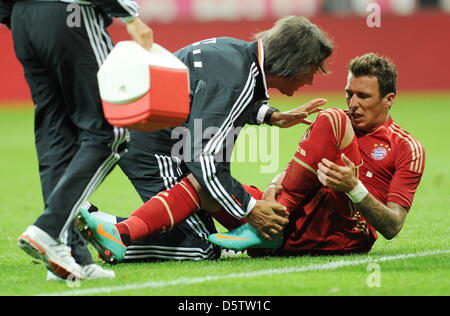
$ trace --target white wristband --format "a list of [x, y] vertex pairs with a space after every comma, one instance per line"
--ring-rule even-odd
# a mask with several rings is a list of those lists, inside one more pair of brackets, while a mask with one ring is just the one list
[[257, 116], [257, 122], [260, 126], [261, 125], [264, 123], [264, 120], [268, 111], [270, 108], [267, 104], [263, 104], [259, 110]]
[[347, 195], [354, 204], [358, 204], [359, 203], [366, 198], [369, 193], [369, 192], [365, 186], [363, 185], [361, 181], [358, 181], [358, 183], [354, 189], [350, 192], [345, 194], [347, 194]]

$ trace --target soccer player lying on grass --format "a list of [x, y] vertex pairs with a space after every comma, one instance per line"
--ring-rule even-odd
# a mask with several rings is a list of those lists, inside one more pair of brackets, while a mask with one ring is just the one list
[[[284, 127], [283, 113], [274, 114], [265, 103], [268, 99], [268, 88], [274, 88], [288, 96], [293, 96], [298, 89], [305, 85], [312, 85], [316, 74], [325, 71], [324, 64], [333, 52], [332, 43], [321, 29], [303, 17], [292, 16], [278, 20], [273, 28], [256, 35], [256, 41], [248, 42], [231, 38], [216, 38], [192, 44], [174, 54], [187, 65], [190, 71], [191, 93], [191, 112], [187, 121], [177, 131], [178, 135], [187, 132], [182, 152], [174, 150], [179, 141], [172, 137], [172, 129], [155, 132], [132, 133], [129, 154], [119, 163], [140, 194], [145, 191], [157, 194], [152, 186], [156, 182], [160, 185], [167, 181], [174, 186], [152, 197], [127, 220], [115, 225], [92, 220], [88, 212], [83, 212], [78, 223], [85, 236], [99, 251], [105, 261], [123, 261], [127, 246], [147, 236], [176, 229], [176, 226], [194, 214], [201, 207], [208, 209], [199, 195], [197, 184], [203, 189], [206, 196], [238, 219], [246, 218], [256, 229], [273, 234], [281, 232], [288, 221], [283, 205], [269, 201], [255, 200], [231, 174], [228, 152], [234, 147], [236, 134], [247, 124], [262, 123], [272, 113], [272, 124]], [[304, 110], [310, 114], [327, 100], [315, 100]], [[168, 170], [175, 161], [179, 162], [176, 172], [161, 174], [160, 170]], [[205, 242], [211, 247], [207, 237], [216, 230], [204, 235]], [[300, 122], [305, 118], [301, 112], [299, 118]], [[194, 177], [186, 178], [190, 173]], [[163, 159], [163, 166], [158, 162]], [[195, 137], [200, 132], [200, 137]]]
[[425, 162], [424, 148], [416, 139], [394, 122], [390, 114], [396, 95], [396, 84], [397, 74], [395, 65], [389, 59], [373, 54], [368, 54], [354, 59], [348, 66], [349, 74], [346, 89], [348, 108], [347, 113], [338, 109], [330, 109], [322, 112], [301, 141], [297, 151], [285, 172], [279, 175], [265, 193], [252, 189], [254, 197], [276, 201], [287, 207], [290, 214], [290, 222], [284, 232], [284, 238], [279, 240], [278, 247], [268, 247], [268, 243], [248, 223], [228, 233], [212, 235], [210, 241], [226, 248], [240, 250], [251, 248], [272, 248], [271, 250], [253, 249], [248, 253], [253, 257], [271, 254], [280, 255], [365, 253], [370, 251], [377, 238], [377, 231], [388, 239], [392, 239], [401, 231], [423, 173]]

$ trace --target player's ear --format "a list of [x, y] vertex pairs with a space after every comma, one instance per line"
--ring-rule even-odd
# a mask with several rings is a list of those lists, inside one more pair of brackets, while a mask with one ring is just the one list
[[385, 101], [385, 106], [387, 110], [390, 110], [395, 101], [396, 95], [395, 93], [390, 93], [386, 95], [384, 99]]

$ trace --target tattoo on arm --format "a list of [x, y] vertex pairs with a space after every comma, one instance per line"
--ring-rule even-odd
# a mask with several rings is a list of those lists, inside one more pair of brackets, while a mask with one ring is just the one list
[[400, 231], [403, 226], [407, 213], [406, 209], [395, 203], [389, 203], [385, 205], [377, 200], [370, 193], [362, 202], [356, 205], [358, 209], [361, 213], [374, 228], [382, 234], [385, 238], [390, 239], [394, 238]]

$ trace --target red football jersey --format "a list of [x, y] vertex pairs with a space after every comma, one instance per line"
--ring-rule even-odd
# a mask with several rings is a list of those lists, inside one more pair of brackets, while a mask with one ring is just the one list
[[371, 133], [363, 136], [358, 136], [358, 144], [362, 158], [364, 162], [360, 170], [360, 179], [367, 188], [371, 194], [381, 202], [385, 204], [390, 201], [398, 204], [409, 210], [412, 206], [414, 195], [418, 186], [424, 171], [425, 161], [425, 152], [423, 147], [416, 139], [394, 122], [391, 118], [388, 122], [381, 126]]
[[[303, 253], [334, 253], [369, 252], [377, 238], [377, 232], [368, 223], [344, 193], [339, 193], [325, 187], [320, 187], [305, 205], [292, 214], [285, 241], [281, 254], [288, 255], [297, 255]], [[425, 154], [423, 146], [413, 137], [391, 119], [367, 135], [357, 135], [357, 141], [363, 163], [359, 170], [359, 176], [362, 182], [373, 196], [384, 204], [390, 201], [398, 204], [409, 210], [412, 204], [414, 195], [423, 174], [425, 162]]]

